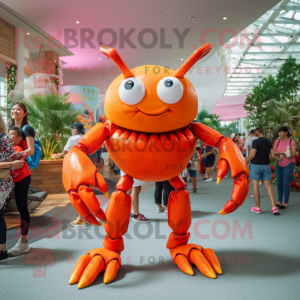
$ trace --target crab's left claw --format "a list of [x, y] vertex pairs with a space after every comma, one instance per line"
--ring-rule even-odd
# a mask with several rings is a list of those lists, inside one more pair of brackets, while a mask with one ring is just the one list
[[232, 193], [231, 198], [225, 205], [219, 214], [224, 215], [232, 212], [242, 205], [246, 198], [248, 194], [250, 181], [249, 176], [249, 171], [248, 166], [245, 159], [242, 155], [239, 149], [235, 143], [229, 138], [223, 138], [219, 144], [220, 155], [217, 172], [217, 184], [224, 178], [228, 171], [228, 166], [234, 179], [234, 185]]

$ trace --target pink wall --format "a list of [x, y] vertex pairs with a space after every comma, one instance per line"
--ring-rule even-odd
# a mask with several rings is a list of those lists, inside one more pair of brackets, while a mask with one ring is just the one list
[[223, 97], [218, 100], [216, 105], [213, 110], [213, 114], [220, 116], [220, 120], [223, 121], [235, 121], [240, 118], [247, 117], [247, 113], [245, 109], [244, 110], [243, 105], [247, 96], [247, 94], [240, 94], [242, 95], [233, 96], [229, 96]]

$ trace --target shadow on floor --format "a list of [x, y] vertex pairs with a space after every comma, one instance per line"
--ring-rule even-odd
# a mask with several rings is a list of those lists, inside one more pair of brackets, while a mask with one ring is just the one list
[[213, 215], [217, 214], [214, 212], [208, 212], [196, 211], [192, 211], [192, 218], [195, 219], [202, 218], [206, 216]]
[[[231, 250], [218, 251], [218, 256], [221, 262], [221, 266], [223, 271], [223, 275], [218, 275], [219, 279], [224, 276], [231, 277], [242, 277], [246, 279], [255, 276], [266, 276], [264, 277], [276, 276], [280, 277], [283, 275], [295, 274], [299, 273], [300, 257], [289, 257], [284, 255], [261, 251]], [[128, 280], [125, 287], [134, 287], [138, 285], [148, 284], [149, 280], [154, 281], [158, 272], [181, 272], [170, 257], [170, 259], [161, 264], [145, 265], [136, 265], [124, 264], [115, 279], [110, 285], [115, 288], [123, 288], [123, 285], [114, 286], [113, 283], [121, 281], [128, 274], [135, 271], [141, 272], [139, 278], [139, 282], [131, 282], [128, 286]], [[103, 284], [103, 274], [102, 272], [91, 286]], [[193, 265], [195, 276], [199, 276], [205, 278], [197, 268]]]

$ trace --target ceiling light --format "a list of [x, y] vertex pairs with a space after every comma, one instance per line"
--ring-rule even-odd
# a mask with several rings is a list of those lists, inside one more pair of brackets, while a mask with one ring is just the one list
[[81, 22], [77, 21], [76, 20], [76, 24], [79, 24]]
[[30, 33], [27, 33], [27, 35], [30, 35]]
[[98, 60], [101, 60], [101, 58], [98, 58]]
[[223, 17], [223, 20], [227, 20], [227, 17]]
[[182, 57], [181, 60], [184, 60]]
[[75, 43], [72, 44], [75, 45]]

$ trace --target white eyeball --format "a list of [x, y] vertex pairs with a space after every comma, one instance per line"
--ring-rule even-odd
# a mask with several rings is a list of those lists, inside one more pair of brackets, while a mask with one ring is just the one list
[[145, 87], [142, 81], [141, 80], [134, 77], [130, 77], [124, 80], [123, 80], [119, 88], [119, 96], [121, 100], [125, 103], [129, 105], [134, 105], [138, 103], [144, 98], [145, 94]]
[[178, 102], [182, 97], [184, 92], [183, 87], [181, 83], [178, 79], [174, 77], [169, 76], [160, 80], [157, 86], [157, 94], [160, 99], [164, 102], [170, 104], [174, 104]]

